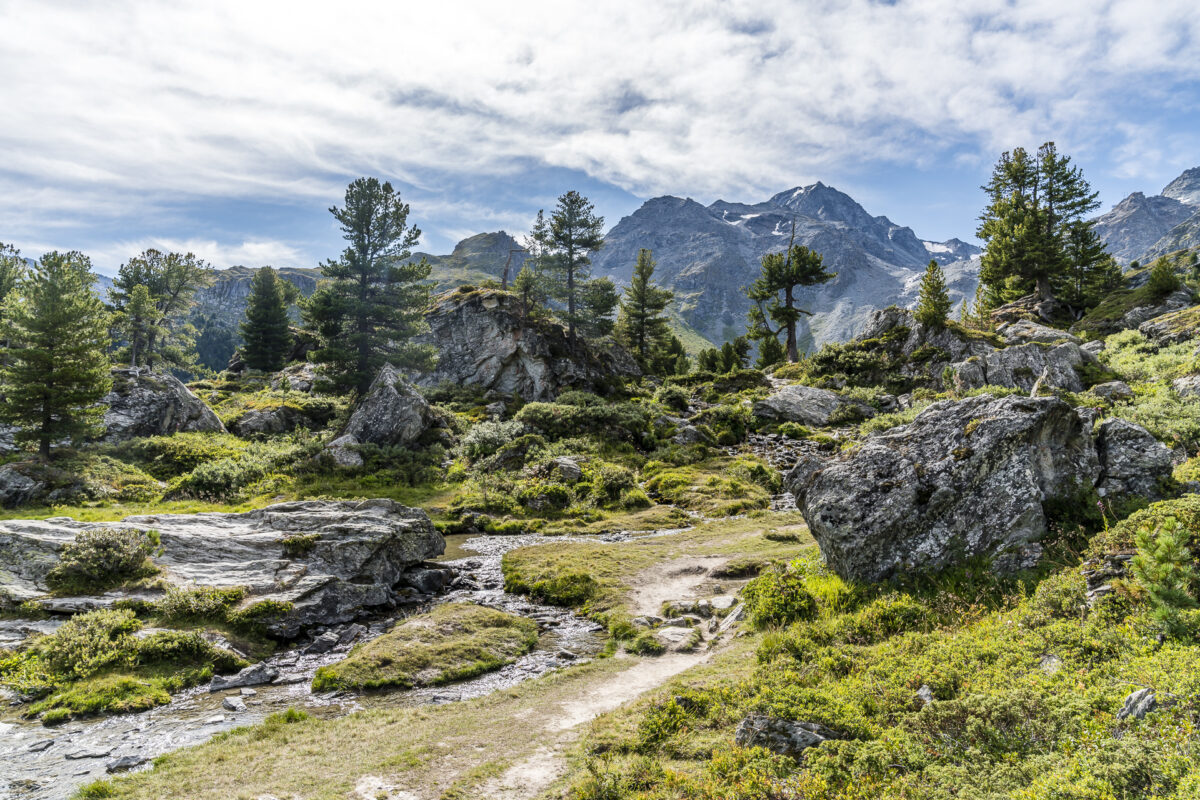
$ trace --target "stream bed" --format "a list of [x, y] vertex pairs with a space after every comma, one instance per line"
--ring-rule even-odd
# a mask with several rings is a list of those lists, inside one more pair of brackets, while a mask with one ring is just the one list
[[[456, 569], [459, 577], [453, 589], [428, 603], [382, 617], [333, 628], [333, 633], [346, 632], [345, 643], [326, 653], [304, 653], [304, 647], [283, 651], [263, 662], [280, 674], [272, 683], [213, 692], [205, 684], [176, 695], [171, 703], [145, 712], [73, 721], [53, 728], [21, 719], [10, 711], [0, 718], [0, 800], [65, 800], [77, 787], [115, 772], [148, 768], [153, 758], [180, 748], [201, 743], [220, 732], [261, 722], [270, 714], [295, 707], [315, 716], [338, 716], [367, 708], [453, 702], [482, 696], [594, 656], [603, 644], [603, 628], [567, 609], [541, 605], [504, 591], [500, 558], [509, 550], [542, 543], [579, 541], [583, 539], [528, 534], [503, 537], [447, 536], [447, 553], [438, 562]], [[351, 646], [385, 633], [396, 621], [440, 603], [457, 601], [486, 605], [538, 621], [541, 634], [537, 648], [510, 665], [472, 679], [450, 685], [379, 694], [340, 692], [313, 695], [310, 683], [317, 668], [343, 659]], [[616, 542], [652, 534], [618, 533], [586, 540]]]

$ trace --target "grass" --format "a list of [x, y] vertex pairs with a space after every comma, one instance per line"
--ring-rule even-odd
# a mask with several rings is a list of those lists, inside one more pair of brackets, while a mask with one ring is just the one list
[[610, 632], [628, 630], [629, 619], [634, 616], [630, 588], [641, 573], [659, 563], [686, 556], [726, 555], [731, 558], [769, 560], [793, 557], [810, 540], [806, 532], [802, 541], [768, 538], [763, 532], [765, 520], [770, 519], [776, 530], [801, 523], [799, 514], [708, 522], [676, 534], [622, 543], [557, 543], [517, 549], [506, 554], [502, 562], [506, 588], [510, 592], [528, 594], [550, 603], [580, 608], [585, 614], [609, 626]]
[[354, 648], [344, 661], [318, 669], [313, 681], [313, 691], [401, 689], [443, 684], [472, 677], [501, 668], [532, 649], [538, 640], [537, 624], [531, 620], [479, 605], [460, 603], [448, 603], [436, 607], [429, 613], [408, 618], [380, 637]]

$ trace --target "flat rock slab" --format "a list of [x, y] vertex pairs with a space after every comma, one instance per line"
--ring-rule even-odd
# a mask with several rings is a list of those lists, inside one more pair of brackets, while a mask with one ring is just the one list
[[[81, 531], [101, 527], [159, 531], [163, 551], [154, 557], [166, 580], [178, 586], [247, 587], [249, 604], [269, 599], [293, 604], [288, 617], [273, 624], [277, 635], [292, 636], [309, 625], [351, 622], [364, 608], [386, 605], [396, 598], [393, 589], [407, 568], [443, 553], [445, 542], [423, 511], [381, 499], [364, 501], [301, 501], [279, 504], [250, 512], [134, 516], [117, 523], [84, 523], [69, 518], [0, 521], [0, 589], [17, 600], [31, 599], [46, 594], [45, 576], [58, 560], [58, 551]], [[284, 540], [304, 536], [304, 546], [287, 548]]]

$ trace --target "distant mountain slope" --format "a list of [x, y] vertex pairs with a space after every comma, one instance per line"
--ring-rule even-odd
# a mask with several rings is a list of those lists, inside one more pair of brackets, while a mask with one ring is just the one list
[[652, 249], [657, 264], [656, 279], [675, 292], [680, 318], [715, 344], [744, 332], [749, 303], [744, 288], [758, 276], [762, 255], [786, 248], [794, 222], [797, 241], [823, 254], [827, 267], [839, 274], [831, 283], [802, 292], [802, 306], [814, 314], [804, 325], [807, 346], [851, 338], [874, 309], [909, 301], [909, 286], [931, 259], [944, 263], [965, 262], [952, 289], [957, 303], [961, 293], [973, 294], [978, 267], [966, 260], [978, 255], [980, 249], [956, 239], [943, 243], [921, 241], [910, 229], [881, 216], [872, 216], [847, 194], [820, 182], [782, 192], [765, 202], [753, 204], [718, 201], [706, 207], [693, 200], [669, 196], [654, 198], [617, 224], [607, 235], [604, 248], [593, 258], [597, 275], [608, 275], [622, 285], [629, 282], [639, 248]]
[[1096, 230], [1113, 255], [1120, 261], [1127, 264], [1134, 260], [1145, 261], [1182, 248], [1200, 246], [1200, 166], [1185, 171], [1165, 187], [1159, 195], [1147, 197], [1141, 192], [1134, 192], [1096, 220]]
[[450, 254], [441, 256], [418, 252], [413, 254], [414, 261], [424, 257], [432, 266], [431, 278], [437, 283], [437, 292], [461, 285], [478, 283], [486, 279], [501, 279], [506, 263], [510, 266], [510, 280], [523, 264], [523, 251], [520, 243], [504, 231], [477, 234], [460, 241]]

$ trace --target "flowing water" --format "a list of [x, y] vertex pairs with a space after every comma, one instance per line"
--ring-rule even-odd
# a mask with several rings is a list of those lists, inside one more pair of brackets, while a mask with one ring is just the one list
[[[432, 602], [475, 602], [534, 619], [542, 632], [537, 648], [500, 670], [452, 685], [383, 694], [330, 693], [314, 695], [309, 688], [316, 669], [345, 658], [350, 642], [325, 654], [305, 654], [301, 648], [284, 651], [265, 661], [280, 673], [273, 683], [211, 693], [206, 685], [178, 694], [170, 704], [142, 713], [110, 716], [76, 721], [50, 728], [9, 715], [0, 719], [0, 800], [62, 800], [83, 784], [104, 776], [123, 759], [127, 769], [146, 769], [153, 758], [179, 748], [204, 742], [219, 732], [260, 722], [272, 713], [295, 707], [319, 716], [336, 716], [371, 707], [451, 702], [482, 696], [594, 656], [603, 643], [601, 627], [565, 609], [541, 605], [503, 591], [500, 559], [508, 550], [542, 543], [576, 541], [581, 539], [530, 534], [504, 537], [447, 536], [447, 553], [440, 562], [457, 570], [459, 577], [453, 589]], [[354, 642], [362, 642], [386, 632], [404, 613], [370, 621]], [[660, 531], [653, 534], [619, 533], [587, 540], [616, 542], [674, 531]], [[245, 708], [234, 711], [222, 706], [226, 698], [238, 698]], [[428, 609], [428, 604], [408, 610], [408, 614]]]

